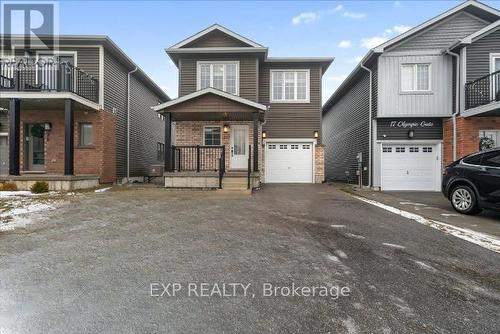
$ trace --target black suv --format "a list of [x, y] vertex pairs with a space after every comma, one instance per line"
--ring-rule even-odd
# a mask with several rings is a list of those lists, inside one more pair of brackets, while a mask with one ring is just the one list
[[454, 209], [459, 212], [465, 214], [475, 214], [479, 212], [483, 209], [489, 209], [500, 210], [500, 148], [497, 148], [470, 155], [463, 158], [451, 164], [444, 169], [442, 187], [442, 192], [451, 202]]

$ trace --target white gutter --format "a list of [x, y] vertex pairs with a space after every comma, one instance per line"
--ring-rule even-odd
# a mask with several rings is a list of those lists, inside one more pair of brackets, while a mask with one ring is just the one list
[[453, 137], [453, 161], [457, 161], [457, 134], [456, 117], [459, 112], [459, 108], [460, 76], [460, 58], [459, 54], [446, 50], [445, 52], [450, 55], [456, 58], [456, 83], [455, 88], [456, 92], [455, 101], [455, 109], [452, 114], [452, 123], [453, 131], [452, 129]]
[[369, 162], [368, 179], [368, 185], [371, 189], [372, 183], [372, 116], [373, 112], [372, 103], [372, 89], [373, 81], [372, 76], [373, 78], [373, 74], [372, 70], [367, 67], [361, 62], [360, 63], [360, 67], [365, 70], [369, 72], [369, 151], [368, 158]]
[[130, 80], [131, 76], [134, 72], [138, 71], [138, 67], [136, 66], [134, 70], [128, 72], [127, 77], [127, 182], [130, 182]]

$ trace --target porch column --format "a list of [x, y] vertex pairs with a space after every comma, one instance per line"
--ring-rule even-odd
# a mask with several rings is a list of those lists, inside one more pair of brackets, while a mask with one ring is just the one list
[[64, 175], [74, 175], [74, 113], [73, 100], [67, 99], [64, 103], [65, 125], [65, 132], [64, 153], [65, 151], [64, 160]]
[[165, 144], [164, 142], [165, 148], [164, 159], [165, 167], [165, 171], [169, 171], [169, 172], [173, 171], [173, 163], [171, 139], [172, 134], [171, 133], [171, 112], [170, 114], [169, 112], [164, 114], [165, 126]]
[[259, 113], [255, 111], [252, 115], [253, 119], [253, 148], [254, 146], [253, 153], [253, 162], [254, 162], [253, 166], [253, 170], [255, 171], [259, 171], [259, 141]]
[[9, 175], [20, 175], [20, 99], [10, 99], [9, 122]]

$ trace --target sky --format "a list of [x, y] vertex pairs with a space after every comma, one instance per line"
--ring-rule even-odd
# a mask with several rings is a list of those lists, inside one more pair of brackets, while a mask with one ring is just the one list
[[[218, 23], [260, 44], [269, 47], [269, 56], [282, 57], [335, 57], [335, 61], [323, 76], [323, 102], [327, 99], [348, 75], [369, 49], [457, 5], [462, 1], [390, 1], [61, 1], [59, 7], [60, 16], [59, 25], [60, 34], [108, 35], [121, 48], [172, 98], [177, 97], [177, 69], [163, 50], [213, 24]], [[483, 1], [489, 5], [500, 9], [500, 1]]]

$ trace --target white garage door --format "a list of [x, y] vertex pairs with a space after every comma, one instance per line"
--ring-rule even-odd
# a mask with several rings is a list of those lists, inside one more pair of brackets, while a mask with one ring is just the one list
[[273, 143], [275, 142], [266, 144], [265, 174], [267, 183], [313, 183], [313, 143]]
[[427, 191], [440, 191], [440, 167], [441, 165], [440, 152], [438, 152], [438, 145], [383, 145], [382, 150], [382, 190], [404, 190]]

